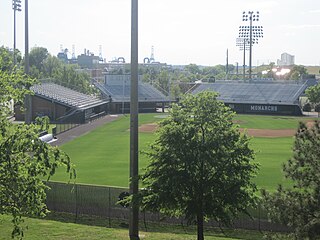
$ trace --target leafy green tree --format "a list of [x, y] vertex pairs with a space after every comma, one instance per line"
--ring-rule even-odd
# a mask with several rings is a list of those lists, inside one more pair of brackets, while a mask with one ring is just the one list
[[293, 65], [293, 67], [291, 69], [290, 73], [285, 76], [286, 79], [291, 80], [297, 80], [301, 79], [308, 74], [307, 69], [302, 65]]
[[43, 142], [39, 139], [39, 130], [45, 128], [45, 122], [41, 122], [40, 126], [32, 124], [28, 125], [24, 124], [14, 124], [7, 119], [9, 111], [7, 102], [12, 99], [17, 103], [23, 104], [25, 94], [32, 94], [26, 89], [36, 82], [18, 71], [12, 73], [8, 72], [0, 71], [0, 170], [0, 214], [7, 214], [12, 216], [14, 228], [12, 232], [12, 237], [23, 237], [23, 216], [27, 215], [32, 216], [44, 216], [48, 211], [45, 204], [47, 187], [41, 179], [45, 178], [49, 179], [54, 173], [58, 166], [65, 166], [71, 178], [75, 177], [75, 172], [68, 156], [57, 148], [49, 145]]
[[190, 64], [186, 66], [185, 69], [187, 71], [191, 74], [200, 74], [201, 72], [200, 67], [195, 64]]
[[317, 84], [317, 85], [309, 87], [306, 91], [306, 95], [311, 103], [315, 105], [315, 104], [320, 103], [320, 84]]
[[44, 65], [45, 61], [49, 55], [49, 53], [47, 49], [43, 47], [36, 47], [32, 48], [29, 54], [30, 73], [31, 76], [39, 79], [40, 78], [44, 76]]
[[60, 68], [56, 69], [53, 70], [53, 72], [51, 81], [58, 84], [75, 90], [81, 92], [88, 94], [92, 94], [97, 92], [97, 90], [93, 87], [92, 86], [90, 82], [90, 78], [88, 74], [84, 72], [78, 72], [75, 65], [71, 65], [63, 64]]
[[44, 62], [44, 71], [45, 77], [47, 77], [51, 78], [57, 75], [60, 70], [62, 67], [64, 63], [56, 57], [54, 56], [48, 55]]
[[2, 46], [1, 48], [0, 46], [0, 70], [3, 71], [12, 71], [14, 67], [13, 60], [13, 53], [10, 52], [9, 49]]
[[268, 193], [265, 189], [262, 193], [265, 200], [265, 206], [269, 213], [272, 220], [285, 224], [294, 229], [293, 238], [298, 239], [319, 239], [320, 235], [320, 122], [316, 121], [311, 129], [301, 122], [295, 136], [295, 140], [293, 150], [293, 157], [283, 166], [284, 176], [292, 181], [292, 187], [286, 188], [280, 185], [275, 193]]
[[311, 112], [312, 108], [311, 104], [308, 102], [305, 104], [304, 103], [303, 110], [303, 111], [307, 112]]
[[160, 211], [171, 216], [179, 216], [184, 215], [189, 222], [196, 220], [198, 232], [198, 240], [204, 240], [203, 229], [204, 220], [212, 219], [225, 224], [230, 224], [233, 218], [241, 212], [245, 212], [248, 207], [255, 204], [255, 196], [256, 186], [251, 181], [257, 169], [257, 165], [252, 162], [254, 154], [249, 145], [249, 141], [246, 135], [240, 133], [237, 126], [232, 123], [233, 112], [217, 99], [217, 94], [212, 92], [203, 92], [196, 95], [186, 95], [179, 105], [173, 104], [169, 117], [160, 123], [155, 142], [151, 146], [150, 150], [146, 153], [150, 158], [150, 162], [141, 178], [144, 186], [142, 204], [147, 210]]

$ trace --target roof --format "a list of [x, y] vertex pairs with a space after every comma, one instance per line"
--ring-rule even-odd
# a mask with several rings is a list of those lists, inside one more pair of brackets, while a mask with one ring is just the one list
[[[130, 102], [131, 85], [130, 76], [124, 75], [119, 75], [112, 79], [107, 79], [104, 83], [100, 83], [96, 81], [94, 82], [95, 86], [101, 90], [103, 94], [107, 96], [111, 96], [113, 102]], [[138, 83], [138, 102], [165, 102], [170, 99], [157, 89], [150, 84], [149, 83], [145, 83], [139, 80]]]
[[243, 82], [227, 81], [220, 81], [213, 83], [202, 83], [191, 93], [195, 94], [199, 92], [207, 90], [210, 91], [214, 91], [219, 93], [218, 99], [228, 103], [234, 102], [235, 103], [250, 103], [273, 104], [299, 104], [299, 97], [303, 94], [305, 90], [309, 85], [307, 82], [302, 83], [300, 82], [295, 83], [293, 82], [288, 83], [280, 82], [259, 82], [259, 81], [247, 83]]
[[105, 102], [96, 97], [84, 94], [62, 86], [52, 83], [44, 83], [36, 85], [35, 85], [31, 87], [31, 89], [35, 94], [38, 98], [39, 97], [56, 102], [65, 106], [81, 109], [85, 109], [103, 104], [105, 103]]

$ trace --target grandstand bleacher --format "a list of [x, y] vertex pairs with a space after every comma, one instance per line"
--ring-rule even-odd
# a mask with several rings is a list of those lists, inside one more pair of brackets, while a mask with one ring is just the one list
[[[113, 104], [112, 108], [114, 112], [122, 112], [125, 107], [125, 112], [129, 112], [131, 86], [130, 75], [106, 75], [105, 79], [103, 83], [96, 81], [94, 81], [95, 86], [101, 91], [105, 98], [111, 99]], [[163, 105], [171, 100], [161, 92], [150, 84], [149, 83], [145, 83], [140, 80], [138, 82], [138, 91], [139, 111], [142, 112], [151, 111], [155, 111], [157, 104]]]
[[63, 105], [80, 109], [84, 109], [89, 108], [93, 106], [99, 105], [104, 102], [103, 101], [96, 97], [84, 94], [65, 87], [52, 83], [43, 83], [31, 87], [31, 89], [35, 94], [36, 96], [45, 98], [52, 101], [52, 100]]
[[[62, 86], [52, 83], [43, 83], [41, 84], [35, 85], [30, 88], [34, 93], [32, 97], [32, 117], [33, 121], [37, 116], [48, 116], [52, 122], [77, 123], [83, 123], [91, 120], [97, 116], [101, 115], [106, 113], [107, 106], [107, 102], [100, 99], [96, 97], [84, 94]], [[23, 120], [23, 114], [16, 110], [16, 118]]]
[[239, 81], [218, 81], [214, 83], [203, 83], [197, 86], [192, 92], [194, 94], [204, 91], [216, 91], [219, 95], [218, 99], [222, 101], [227, 105], [234, 109], [236, 112], [243, 113], [281, 114], [290, 115], [301, 115], [302, 113], [299, 100], [308, 86], [312, 85], [313, 81], [296, 82], [262, 81], [243, 82]]

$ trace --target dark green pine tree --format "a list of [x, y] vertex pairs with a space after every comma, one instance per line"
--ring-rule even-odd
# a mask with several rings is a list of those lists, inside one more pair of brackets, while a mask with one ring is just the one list
[[285, 188], [280, 185], [275, 193], [270, 193], [263, 191], [265, 205], [269, 213], [272, 220], [286, 225], [294, 229], [294, 231], [291, 235], [296, 239], [319, 239], [320, 235], [320, 121], [315, 121], [314, 125], [308, 128], [304, 123], [300, 123], [298, 130], [295, 136], [295, 140], [293, 150], [293, 157], [282, 167], [286, 178], [291, 180], [293, 184], [290, 188]]

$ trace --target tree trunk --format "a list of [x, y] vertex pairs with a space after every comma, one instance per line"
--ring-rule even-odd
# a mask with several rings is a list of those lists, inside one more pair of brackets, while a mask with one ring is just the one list
[[197, 218], [197, 240], [204, 240], [203, 227], [203, 225], [204, 219], [202, 211], [201, 213], [198, 213]]

